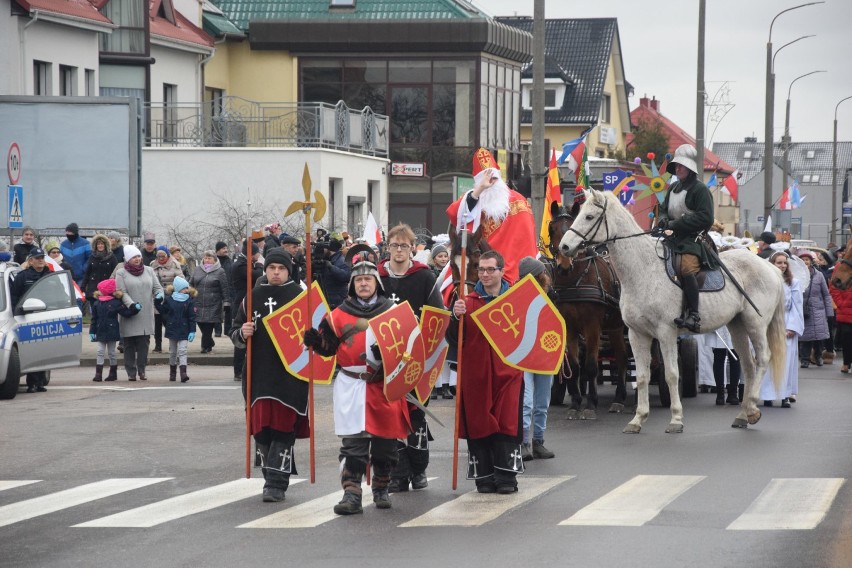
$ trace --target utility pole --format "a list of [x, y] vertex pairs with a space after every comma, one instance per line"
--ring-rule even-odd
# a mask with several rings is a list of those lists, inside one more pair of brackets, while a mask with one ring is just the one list
[[706, 0], [699, 0], [698, 41], [696, 103], [696, 144], [697, 158], [696, 162], [700, 171], [696, 172], [700, 180], [704, 182], [704, 148], [705, 144], [704, 121], [705, 90], [704, 75], [705, 43], [705, 22]]
[[545, 16], [545, 0], [534, 0], [533, 31], [533, 76], [532, 101], [532, 131], [530, 167], [531, 175], [531, 203], [537, 231], [541, 224], [545, 199], [545, 185], [546, 171], [544, 161], [544, 76]]

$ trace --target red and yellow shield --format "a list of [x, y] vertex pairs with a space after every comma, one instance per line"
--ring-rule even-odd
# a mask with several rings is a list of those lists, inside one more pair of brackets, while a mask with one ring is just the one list
[[448, 347], [445, 337], [451, 314], [449, 311], [444, 310], [424, 305], [421, 309], [420, 327], [425, 353], [425, 361], [423, 377], [416, 386], [416, 394], [421, 403], [426, 402], [440, 375], [447, 355]]
[[417, 320], [408, 302], [406, 301], [369, 320], [369, 328], [375, 336], [381, 355], [384, 377], [384, 394], [389, 402], [401, 399], [416, 386], [423, 376], [425, 360], [424, 346]]
[[506, 292], [471, 314], [473, 320], [503, 362], [512, 367], [528, 372], [543, 374], [556, 374], [561, 364], [566, 341], [566, 328], [564, 319], [533, 277], [528, 274]]
[[[330, 310], [318, 284], [314, 282], [309, 291], [304, 291], [288, 303], [261, 319], [285, 367], [290, 374], [303, 381], [309, 381], [311, 372], [310, 352], [304, 345], [304, 334], [308, 327], [318, 328], [320, 323]], [[313, 381], [319, 384], [330, 384], [335, 369], [336, 356], [324, 357], [313, 353]], [[308, 293], [310, 293], [310, 302], [311, 312], [308, 311]]]

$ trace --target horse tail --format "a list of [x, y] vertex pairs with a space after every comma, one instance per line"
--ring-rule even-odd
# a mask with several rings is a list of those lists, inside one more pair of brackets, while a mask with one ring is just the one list
[[786, 352], [787, 348], [785, 314], [785, 304], [783, 296], [777, 303], [768, 330], [768, 344], [770, 352], [769, 368], [771, 372], [776, 392], [780, 392], [786, 373]]

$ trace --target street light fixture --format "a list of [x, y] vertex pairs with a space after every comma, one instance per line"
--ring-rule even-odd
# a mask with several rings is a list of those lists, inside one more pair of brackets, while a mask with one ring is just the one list
[[775, 21], [780, 15], [793, 10], [805, 7], [825, 3], [824, 1], [818, 1], [801, 4], [781, 11], [773, 18], [770, 25], [766, 53], [766, 80], [765, 125], [764, 172], [764, 212], [765, 218], [769, 217], [772, 204], [772, 168], [774, 155], [773, 146], [774, 82], [772, 31]]
[[828, 72], [824, 70], [816, 70], [799, 76], [792, 80], [788, 88], [788, 93], [786, 101], [786, 107], [785, 120], [784, 135], [782, 139], [783, 153], [783, 168], [782, 191], [787, 182], [788, 174], [788, 155], [790, 143], [789, 125], [790, 121], [791, 91], [793, 84], [803, 78], [818, 73]]
[[831, 231], [830, 240], [834, 240], [837, 233], [837, 146], [837, 113], [839, 105], [847, 100], [852, 99], [852, 94], [840, 100], [835, 107], [833, 130], [833, 150], [832, 173], [832, 196]]

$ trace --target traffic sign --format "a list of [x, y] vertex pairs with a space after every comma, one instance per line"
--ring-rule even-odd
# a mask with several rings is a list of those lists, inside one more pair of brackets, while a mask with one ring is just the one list
[[21, 171], [21, 152], [18, 144], [13, 142], [9, 149], [7, 157], [7, 171], [10, 184], [14, 185], [17, 184], [20, 179]]
[[8, 185], [8, 224], [9, 228], [24, 228], [24, 194], [22, 186], [14, 185]]

